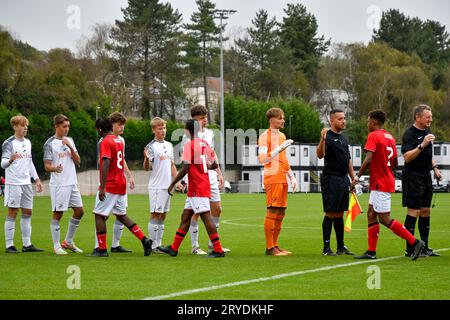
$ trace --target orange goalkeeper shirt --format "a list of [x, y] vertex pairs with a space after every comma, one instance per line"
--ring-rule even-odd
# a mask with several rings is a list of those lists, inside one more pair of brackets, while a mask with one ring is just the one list
[[[281, 183], [287, 184], [286, 174], [290, 169], [290, 165], [286, 156], [286, 150], [284, 150], [267, 163], [264, 164], [264, 185], [272, 184]], [[268, 129], [259, 137], [258, 142], [258, 159], [260, 163], [264, 163], [267, 158], [270, 158], [273, 151], [284, 142], [286, 141], [285, 135], [277, 130], [272, 130]]]

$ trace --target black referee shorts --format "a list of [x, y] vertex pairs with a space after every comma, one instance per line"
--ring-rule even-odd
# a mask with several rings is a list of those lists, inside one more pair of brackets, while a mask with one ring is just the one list
[[323, 205], [324, 212], [342, 212], [348, 210], [349, 202], [349, 192], [350, 182], [346, 174], [342, 177], [324, 174], [323, 173], [320, 179]]
[[406, 169], [404, 169], [402, 173], [402, 201], [403, 207], [412, 208], [410, 209], [430, 208], [431, 206], [432, 198], [433, 194], [431, 173], [420, 173]]

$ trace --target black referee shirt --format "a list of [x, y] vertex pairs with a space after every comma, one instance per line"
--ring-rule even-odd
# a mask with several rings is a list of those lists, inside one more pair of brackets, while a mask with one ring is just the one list
[[[403, 136], [401, 152], [402, 151], [403, 156], [407, 152], [412, 150], [418, 147], [418, 145], [422, 143], [425, 136], [431, 133], [429, 129], [422, 130], [415, 127], [416, 126], [412, 126], [406, 130]], [[405, 162], [405, 168], [414, 171], [421, 173], [428, 173], [432, 168], [432, 142], [425, 147], [414, 160], [408, 163]]]
[[323, 173], [336, 176], [344, 176], [348, 174], [349, 161], [351, 158], [349, 150], [348, 142], [346, 138], [343, 134], [339, 134], [334, 132], [330, 129], [327, 133], [325, 142], [325, 146], [324, 167]]

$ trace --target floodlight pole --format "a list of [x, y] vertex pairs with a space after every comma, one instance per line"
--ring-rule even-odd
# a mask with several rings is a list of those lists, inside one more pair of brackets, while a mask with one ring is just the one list
[[217, 9], [219, 10], [214, 10], [214, 19], [220, 19], [220, 126], [221, 130], [220, 149], [220, 163], [222, 174], [225, 180], [225, 134], [224, 111], [224, 83], [223, 60], [223, 20], [228, 19], [228, 16], [235, 13], [237, 10], [221, 10]]

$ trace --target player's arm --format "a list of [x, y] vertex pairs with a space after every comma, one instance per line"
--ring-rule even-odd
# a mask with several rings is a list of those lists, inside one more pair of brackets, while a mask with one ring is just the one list
[[428, 135], [424, 137], [423, 141], [415, 148], [404, 153], [404, 159], [406, 163], [409, 163], [416, 159], [422, 151], [425, 148], [433, 141], [435, 140], [435, 136], [432, 134], [428, 134]]
[[109, 171], [110, 159], [105, 157], [103, 157], [102, 160], [102, 165], [100, 173], [100, 179], [99, 196], [99, 200], [102, 201], [105, 199], [105, 193], [106, 179]]
[[217, 156], [214, 150], [210, 148], [207, 148], [208, 161], [207, 168], [209, 170], [219, 170], [221, 175], [221, 172], [218, 163]]
[[368, 149], [366, 156], [365, 160], [364, 160], [362, 165], [357, 174], [354, 178], [352, 182], [352, 189], [359, 181], [359, 179], [369, 167], [372, 160], [373, 155], [373, 151], [369, 151]]
[[[352, 161], [353, 160], [349, 159], [348, 167], [349, 177], [350, 175], [350, 179], [353, 183], [353, 181], [355, 178], [356, 177], [355, 174]], [[351, 189], [352, 192], [354, 188], [354, 187], [352, 184]]]
[[75, 165], [79, 167], [81, 162], [80, 156], [76, 150], [66, 137], [64, 137], [62, 143], [68, 147], [70, 149], [71, 153], [72, 160], [74, 161]]
[[143, 166], [144, 170], [148, 171], [152, 170], [152, 163], [153, 158], [148, 148], [144, 148], [144, 159]]
[[222, 172], [220, 168], [220, 166], [218, 166], [215, 170], [218, 175], [219, 183], [219, 189], [222, 189], [224, 182], [224, 180]]
[[183, 162], [182, 167], [178, 172], [172, 182], [168, 188], [168, 193], [171, 195], [173, 195], [172, 191], [176, 184], [188, 173], [189, 169], [189, 164], [185, 162]]
[[44, 160], [44, 167], [45, 171], [50, 173], [53, 172], [61, 173], [63, 170], [63, 168], [61, 164], [60, 164], [57, 166], [53, 166], [51, 160]]
[[40, 193], [41, 192], [42, 192], [43, 187], [39, 177], [37, 173], [36, 169], [32, 160], [30, 162], [30, 174], [31, 178], [35, 181], [36, 188], [36, 192]]
[[265, 164], [268, 163], [274, 158], [281, 152], [283, 151], [294, 142], [290, 139], [284, 142], [274, 150], [272, 151], [268, 151], [268, 147], [264, 146], [259, 147], [259, 151], [258, 160], [261, 164]]
[[13, 153], [13, 148], [12, 143], [8, 142], [5, 142], [2, 146], [2, 153], [1, 166], [4, 170], [5, 169], [11, 165], [19, 156], [17, 153]]
[[441, 181], [442, 179], [442, 175], [439, 169], [438, 168], [438, 167], [434, 160], [432, 160], [432, 169], [434, 173], [434, 176], [437, 181]]
[[325, 155], [326, 136], [329, 129], [330, 128], [323, 128], [321, 132], [321, 138], [318, 146], [316, 150], [317, 157], [320, 159], [322, 159]]
[[123, 159], [124, 165], [124, 171], [129, 180], [130, 188], [131, 189], [133, 190], [135, 186], [135, 181], [130, 169], [129, 168], [125, 159]]

